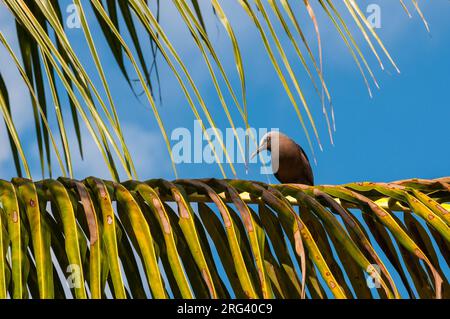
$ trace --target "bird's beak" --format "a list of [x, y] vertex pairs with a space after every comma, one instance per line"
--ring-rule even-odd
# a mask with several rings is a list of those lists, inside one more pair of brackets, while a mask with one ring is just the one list
[[258, 154], [265, 149], [266, 149], [267, 145], [267, 143], [263, 143], [265, 144], [260, 145], [255, 152], [251, 155], [251, 159], [252, 159]]

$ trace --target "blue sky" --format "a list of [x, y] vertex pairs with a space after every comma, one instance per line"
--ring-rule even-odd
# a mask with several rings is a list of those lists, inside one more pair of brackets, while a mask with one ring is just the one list
[[[329, 21], [317, 10], [322, 39], [325, 78], [332, 95], [335, 110], [337, 130], [334, 136], [335, 144], [330, 143], [319, 100], [292, 49], [288, 53], [315, 116], [324, 150], [320, 151], [316, 142], [314, 148], [318, 164], [313, 166], [317, 184], [334, 184], [365, 180], [388, 181], [417, 177], [424, 178], [435, 178], [449, 175], [448, 121], [450, 114], [448, 94], [450, 87], [450, 19], [450, 2], [443, 0], [423, 1], [421, 7], [430, 25], [431, 33], [427, 33], [421, 20], [412, 8], [413, 18], [409, 19], [396, 0], [379, 0], [359, 3], [378, 3], [381, 8], [382, 27], [377, 31], [402, 72], [397, 74], [386, 58], [382, 58], [387, 70], [381, 71], [359, 33], [354, 31], [382, 88], [377, 91], [372, 84], [373, 98], [369, 97], [362, 78], [348, 51]], [[305, 135], [266, 53], [256, 30], [243, 11], [233, 2], [224, 1], [224, 10], [229, 13], [240, 43], [245, 65], [250, 122], [253, 127], [278, 128], [301, 144], [311, 158]], [[143, 96], [138, 99], [133, 95], [117, 67], [96, 24], [92, 23], [94, 39], [99, 43], [98, 49], [121, 117], [127, 141], [135, 159], [140, 179], [159, 177], [170, 179], [174, 177], [164, 143], [148, 104]], [[224, 129], [229, 126], [223, 113], [205, 65], [189, 34], [169, 3], [162, 0], [162, 23], [178, 51], [185, 61], [217, 122], [219, 128]], [[8, 85], [14, 118], [32, 165], [33, 177], [39, 180], [40, 176], [30, 100], [21, 79], [11, 63], [3, 48], [0, 48], [0, 70]], [[193, 128], [194, 117], [175, 79], [164, 64], [160, 63], [163, 103], [159, 108], [169, 132], [178, 127]], [[233, 85], [239, 94], [239, 82], [228, 37], [218, 20], [214, 18], [209, 7], [203, 6], [208, 32], [220, 55]], [[73, 131], [69, 135], [73, 141], [75, 177], [80, 179], [92, 175], [109, 178], [108, 170], [84, 128], [83, 135], [86, 156], [84, 163], [78, 157]], [[67, 31], [75, 49], [95, 82], [101, 86], [80, 28]], [[222, 177], [216, 164], [183, 164], [178, 167], [179, 177], [187, 178], [208, 177]], [[0, 130], [0, 177], [7, 180], [15, 175], [5, 129], [1, 122]], [[4, 6], [0, 5], [0, 28], [18, 53], [13, 21]], [[237, 165], [239, 178], [267, 181], [266, 176], [259, 174], [259, 165], [253, 164], [247, 176], [243, 165]], [[317, 55], [317, 50], [314, 32], [306, 12], [299, 12], [299, 19]], [[52, 128], [57, 129], [56, 120], [50, 119]], [[282, 43], [288, 47], [288, 40], [281, 36]], [[233, 114], [238, 120], [238, 112], [233, 108]], [[87, 10], [88, 16], [92, 18], [92, 10]], [[232, 105], [230, 97], [226, 96], [227, 102]]]

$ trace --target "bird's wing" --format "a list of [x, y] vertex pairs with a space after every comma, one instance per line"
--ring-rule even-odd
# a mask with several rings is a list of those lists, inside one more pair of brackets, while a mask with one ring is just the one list
[[302, 166], [303, 168], [303, 174], [306, 180], [310, 185], [314, 185], [314, 177], [310, 163], [309, 159], [307, 155], [303, 149], [300, 145], [296, 144], [301, 154], [302, 162], [301, 168]]

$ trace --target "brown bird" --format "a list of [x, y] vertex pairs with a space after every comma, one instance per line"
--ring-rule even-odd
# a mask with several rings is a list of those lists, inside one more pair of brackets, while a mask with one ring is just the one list
[[252, 158], [262, 151], [267, 150], [271, 152], [271, 159], [272, 169], [276, 178], [282, 183], [295, 183], [307, 185], [314, 185], [314, 177], [308, 157], [302, 148], [290, 138], [282, 133], [276, 131], [272, 131], [265, 134], [261, 140], [260, 144], [256, 151], [252, 154]]

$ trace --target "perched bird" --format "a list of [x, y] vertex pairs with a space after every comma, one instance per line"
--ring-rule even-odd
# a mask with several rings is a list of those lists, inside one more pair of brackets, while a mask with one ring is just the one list
[[272, 167], [275, 177], [282, 183], [295, 183], [307, 185], [314, 185], [314, 178], [310, 163], [306, 154], [302, 148], [289, 137], [277, 131], [272, 131], [265, 134], [261, 140], [259, 146], [256, 151], [252, 154], [251, 158], [253, 158], [259, 153], [264, 150], [267, 150], [271, 152], [271, 159]]

